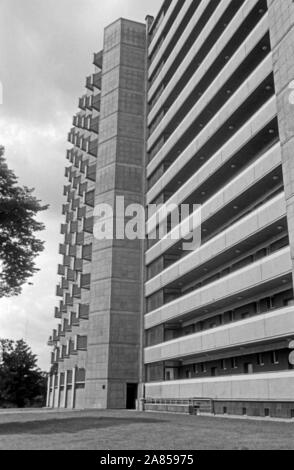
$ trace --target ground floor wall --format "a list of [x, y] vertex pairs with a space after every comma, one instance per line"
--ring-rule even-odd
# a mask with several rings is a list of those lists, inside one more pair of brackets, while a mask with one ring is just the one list
[[138, 408], [138, 384], [134, 382], [108, 381], [87, 381], [83, 384], [76, 383], [73, 388], [72, 385], [62, 386], [58, 386], [58, 377], [56, 376], [51, 382], [51, 386], [47, 389], [47, 406], [51, 408], [80, 409], [134, 409]]

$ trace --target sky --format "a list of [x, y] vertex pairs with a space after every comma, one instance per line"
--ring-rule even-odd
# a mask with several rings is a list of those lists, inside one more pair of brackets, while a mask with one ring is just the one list
[[50, 209], [38, 216], [47, 229], [39, 235], [45, 242], [45, 251], [37, 258], [37, 267], [41, 270], [32, 278], [33, 286], [26, 285], [21, 296], [0, 300], [0, 338], [25, 339], [39, 359], [38, 365], [44, 370], [48, 370], [50, 350], [46, 342], [57, 322], [52, 313], [59, 300], [55, 297], [55, 288], [58, 283], [57, 264], [62, 261], [57, 248], [62, 241], [60, 226], [62, 222], [61, 207], [63, 202], [64, 168], [66, 164], [67, 134], [72, 124], [72, 117], [77, 110], [78, 99], [84, 92], [85, 77], [92, 72], [93, 53], [103, 49], [103, 28], [118, 18], [123, 17], [144, 22], [147, 14], [156, 15], [163, 0], [58, 0], [1, 0], [0, 9], [0, 82], [3, 88], [3, 101], [0, 105], [0, 144], [5, 146], [7, 163], [19, 178], [19, 183], [35, 189], [35, 195], [45, 204], [50, 204]]

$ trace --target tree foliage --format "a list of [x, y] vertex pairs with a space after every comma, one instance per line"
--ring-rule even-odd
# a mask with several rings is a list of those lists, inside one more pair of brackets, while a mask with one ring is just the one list
[[46, 375], [37, 368], [37, 358], [32, 352], [30, 348], [23, 340], [15, 341], [0, 339], [0, 406], [13, 406], [21, 408], [38, 404], [42, 406], [45, 402], [46, 390]]
[[14, 172], [8, 168], [4, 155], [4, 148], [0, 146], [0, 297], [16, 295], [20, 294], [22, 286], [26, 283], [31, 276], [35, 274], [38, 270], [35, 265], [35, 258], [44, 248], [44, 243], [35, 236], [35, 233], [44, 229], [44, 225], [34, 219], [38, 212], [46, 210], [48, 206], [42, 206], [40, 202], [33, 195], [34, 189], [19, 186]]

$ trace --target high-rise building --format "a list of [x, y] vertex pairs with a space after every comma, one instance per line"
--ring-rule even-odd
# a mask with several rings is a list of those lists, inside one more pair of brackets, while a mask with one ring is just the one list
[[[96, 73], [87, 80], [88, 93], [80, 100], [81, 111], [75, 118], [70, 138], [74, 146], [68, 155], [73, 166], [65, 170], [70, 181], [65, 190], [68, 200], [64, 208], [66, 223], [62, 228], [66, 242], [60, 247], [65, 261], [59, 269], [62, 280], [57, 293], [63, 297], [55, 315], [62, 320], [50, 341], [54, 344], [52, 372], [48, 387], [48, 406], [67, 407], [131, 408], [141, 401], [147, 410], [199, 410], [213, 413], [289, 417], [294, 416], [294, 308], [293, 284], [294, 226], [294, 3], [289, 0], [165, 0], [155, 19], [148, 16], [144, 25], [121, 19], [106, 29], [103, 52], [95, 55]], [[158, 208], [146, 217], [146, 240], [115, 239], [103, 242], [95, 236], [95, 207], [107, 203], [117, 209], [115, 199], [124, 196], [126, 206], [134, 203]], [[184, 229], [177, 238], [169, 235], [185, 226], [184, 207], [188, 207], [191, 218], [201, 205], [201, 244], [188, 252], [185, 248]], [[174, 214], [181, 205], [182, 221], [174, 228]], [[163, 224], [171, 231], [165, 238], [160, 237]]]

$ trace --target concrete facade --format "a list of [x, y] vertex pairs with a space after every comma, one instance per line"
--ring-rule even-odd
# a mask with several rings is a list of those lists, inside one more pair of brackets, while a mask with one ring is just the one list
[[123, 408], [135, 406], [140, 378], [141, 309], [143, 293], [143, 272], [142, 268], [143, 242], [134, 243], [126, 240], [99, 240], [95, 235], [95, 224], [99, 218], [95, 211], [100, 204], [109, 204], [116, 216], [116, 197], [124, 197], [126, 207], [130, 204], [144, 204], [143, 184], [144, 168], [145, 89], [146, 53], [146, 24], [120, 19], [105, 29], [103, 51], [94, 55], [95, 74], [87, 79], [86, 87], [87, 93], [80, 100], [81, 111], [74, 119], [74, 126], [68, 139], [74, 146], [68, 153], [73, 167], [67, 168], [66, 173], [69, 177], [69, 185], [64, 188], [69, 202], [64, 208], [66, 223], [61, 227], [66, 239], [60, 250], [64, 255], [63, 264], [58, 269], [62, 278], [56, 292], [65, 299], [56, 311], [56, 317], [61, 319], [61, 323], [48, 342], [54, 347], [51, 376], [48, 386], [47, 405], [51, 407], [74, 408]]
[[[120, 19], [105, 29], [103, 52], [94, 55], [95, 71], [87, 80], [87, 93], [80, 101], [81, 110], [75, 119], [69, 139], [73, 146], [68, 155], [73, 166], [65, 170], [70, 183], [65, 187], [67, 202], [63, 209], [67, 220], [61, 229], [66, 239], [59, 249], [64, 258], [58, 269], [62, 279], [56, 293], [63, 298], [55, 313], [62, 323], [49, 339], [54, 348], [47, 403], [49, 407], [78, 408], [131, 408], [144, 402], [147, 410], [191, 411], [191, 407], [215, 413], [286, 417], [294, 416], [294, 368], [290, 358], [294, 336], [294, 295], [293, 291], [294, 247], [294, 54], [294, 3], [289, 0], [164, 0], [156, 18], [148, 17], [145, 24]], [[125, 197], [125, 204], [161, 205], [146, 221], [147, 241], [118, 239], [99, 241], [95, 235], [98, 204], [109, 204], [117, 214], [116, 197]], [[173, 206], [188, 205], [191, 219], [196, 207], [201, 206], [201, 245], [191, 251], [184, 251], [184, 238], [160, 240], [160, 223], [167, 223], [170, 233], [185, 226], [185, 220], [171, 227]]]
[[[100, 241], [95, 239], [93, 243], [88, 348], [86, 390], [86, 407], [113, 408], [126, 408], [127, 384], [138, 385], [139, 379], [140, 320], [141, 300], [143, 285], [140, 263], [142, 248], [142, 244], [123, 240]], [[95, 206], [107, 202], [112, 206], [116, 215], [116, 197], [124, 197], [126, 205], [143, 203], [142, 182], [143, 178], [144, 146], [143, 134], [144, 126], [144, 95], [146, 43], [146, 26], [121, 19], [105, 29], [103, 56], [101, 100], [100, 131], [96, 180]]]
[[293, 270], [293, 164], [294, 138], [293, 115], [294, 61], [293, 57], [294, 5], [291, 1], [275, 0], [271, 1], [251, 0], [238, 2], [221, 0], [213, 2], [184, 2], [177, 12], [178, 2], [164, 2], [163, 9], [149, 30], [148, 116], [147, 167], [147, 204], [165, 204], [146, 224], [150, 235], [156, 233], [153, 223], [165, 222], [173, 204], [201, 204], [202, 243], [200, 247], [191, 252], [185, 252], [182, 240], [168, 239], [149, 242], [145, 257], [147, 281], [145, 285], [146, 310], [145, 319], [145, 397], [147, 410], [183, 410], [198, 407], [219, 414], [241, 414], [265, 416], [293, 417], [294, 403], [294, 370], [289, 358], [291, 351], [290, 344], [294, 334]]

